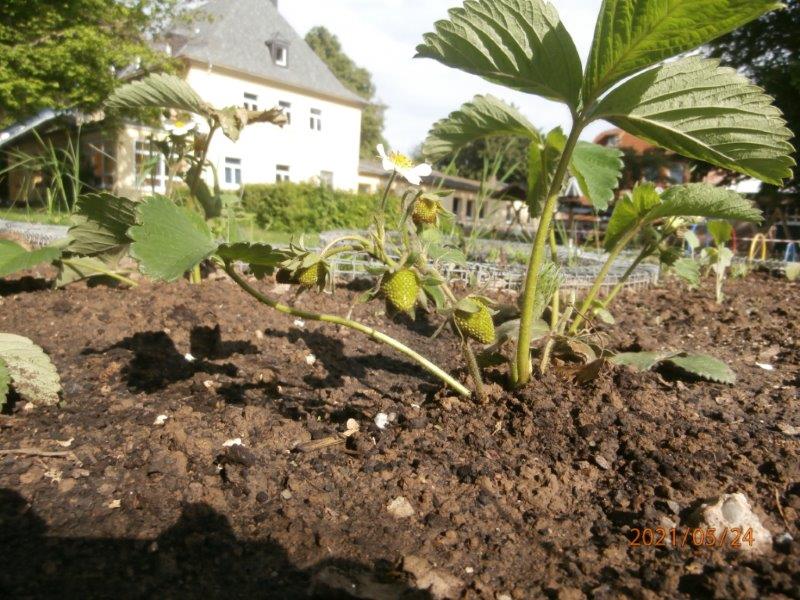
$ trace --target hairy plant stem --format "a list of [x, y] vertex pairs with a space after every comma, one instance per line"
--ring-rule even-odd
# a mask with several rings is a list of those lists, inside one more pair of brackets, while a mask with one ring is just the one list
[[616, 260], [627, 245], [640, 231], [640, 227], [634, 227], [622, 236], [611, 251], [606, 261], [596, 277], [592, 287], [585, 298], [569, 330], [570, 334], [574, 335], [578, 333], [579, 329], [592, 307], [612, 267]]
[[464, 397], [469, 397], [472, 392], [447, 373], [427, 359], [398, 341], [383, 333], [355, 321], [338, 316], [318, 313], [297, 309], [281, 303], [266, 296], [254, 288], [241, 276], [237, 273], [231, 263], [225, 263], [225, 271], [242, 289], [258, 301], [280, 312], [309, 320], [323, 322], [346, 327], [363, 333], [371, 339], [389, 346], [408, 357], [419, 365], [426, 371], [443, 382]]
[[349, 236], [344, 236], [334, 240], [327, 245], [320, 253], [323, 258], [341, 252], [340, 248], [335, 248], [336, 252], [333, 252], [335, 246], [346, 241], [351, 241], [358, 242], [360, 246], [350, 246], [344, 247], [350, 250], [359, 250], [368, 248], [371, 244], [371, 242], [362, 236], [353, 235]]
[[531, 375], [531, 363], [530, 346], [539, 274], [544, 262], [546, 245], [560, 191], [574, 150], [583, 127], [582, 122], [576, 119], [562, 154], [544, 206], [531, 253], [526, 276], [516, 357], [516, 368], [511, 370], [513, 386], [518, 387], [529, 382]]
[[553, 295], [551, 302], [551, 314], [550, 325], [551, 335], [546, 344], [543, 350], [540, 365], [540, 372], [543, 374], [547, 372], [553, 347], [555, 343], [553, 335], [557, 333], [560, 317], [560, 291], [557, 289]]
[[655, 250], [652, 244], [644, 247], [636, 258], [626, 270], [623, 275], [604, 299], [602, 305], [605, 310], [613, 301], [622, 289], [630, 276], [641, 263], [646, 258]]
[[97, 273], [107, 276], [132, 287], [138, 287], [138, 284], [134, 281], [111, 270], [101, 268], [96, 266], [85, 264], [77, 264], [73, 261], [69, 259], [61, 259], [62, 263], [69, 266], [72, 266], [77, 269], [88, 269]]
[[488, 399], [484, 387], [479, 366], [476, 357], [468, 339], [464, 338], [462, 342], [462, 351], [475, 387], [475, 391], [479, 401], [480, 402], [485, 404]]

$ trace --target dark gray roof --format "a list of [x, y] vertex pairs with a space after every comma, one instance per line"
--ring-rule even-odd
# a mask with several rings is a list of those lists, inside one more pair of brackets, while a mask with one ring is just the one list
[[[171, 41], [175, 55], [197, 60], [228, 68], [262, 78], [353, 103], [366, 104], [363, 99], [345, 87], [283, 17], [271, 0], [211, 0], [198, 8], [201, 14], [195, 22], [174, 32]], [[288, 67], [277, 66], [273, 61], [267, 44], [276, 39], [289, 44]]]

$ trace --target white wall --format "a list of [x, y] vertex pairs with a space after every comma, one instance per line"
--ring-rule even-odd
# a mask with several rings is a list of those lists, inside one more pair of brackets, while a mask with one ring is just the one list
[[[235, 144], [219, 133], [215, 137], [208, 157], [217, 167], [223, 189], [236, 189], [238, 185], [225, 183], [225, 157], [241, 159], [242, 183], [275, 183], [277, 165], [289, 165], [291, 181], [298, 182], [319, 178], [321, 171], [333, 172], [333, 186], [341, 189], [356, 190], [358, 185], [358, 168], [360, 144], [361, 109], [331, 100], [319, 98], [310, 95], [203, 67], [191, 66], [187, 75], [187, 81], [205, 101], [217, 107], [242, 106], [245, 101], [244, 92], [257, 95], [258, 110], [271, 108], [283, 101], [291, 103], [291, 124], [280, 128], [268, 123], [248, 126]], [[312, 108], [321, 110], [322, 131], [311, 130], [309, 122]]]

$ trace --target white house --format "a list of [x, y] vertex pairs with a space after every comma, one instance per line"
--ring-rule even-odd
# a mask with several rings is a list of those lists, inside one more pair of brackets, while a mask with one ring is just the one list
[[[323, 62], [279, 13], [277, 0], [210, 0], [198, 7], [201, 16], [190, 25], [165, 36], [164, 49], [184, 63], [185, 78], [206, 102], [216, 107], [245, 106], [254, 109], [283, 108], [290, 120], [282, 129], [268, 123], [248, 126], [234, 144], [220, 133], [215, 137], [208, 158], [216, 167], [223, 189], [234, 190], [245, 184], [285, 181], [321, 181], [342, 189], [358, 189], [361, 116], [365, 101], [343, 86]], [[89, 184], [127, 194], [145, 191], [164, 192], [166, 181], [164, 159], [151, 142], [154, 130], [132, 122], [112, 131], [97, 123], [82, 129], [81, 142]], [[26, 136], [34, 127], [43, 132], [49, 128], [55, 135], [65, 135], [64, 124], [32, 119], [30, 128], [22, 124], [4, 139], [0, 137], [0, 146], [18, 144], [36, 147]], [[11, 177], [8, 194], [12, 199], [28, 189], [22, 174]], [[64, 120], [61, 114], [50, 111], [52, 118]]]

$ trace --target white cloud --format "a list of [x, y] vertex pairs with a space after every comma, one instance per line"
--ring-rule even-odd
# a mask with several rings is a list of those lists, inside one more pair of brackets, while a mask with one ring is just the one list
[[[558, 125], [568, 127], [570, 123], [569, 111], [562, 105], [493, 85], [479, 78], [446, 67], [432, 60], [413, 59], [416, 45], [421, 42], [423, 33], [431, 31], [434, 21], [446, 17], [448, 8], [462, 4], [458, 0], [279, 0], [280, 11], [302, 36], [315, 25], [323, 25], [339, 37], [345, 51], [355, 62], [372, 72], [380, 100], [389, 106], [385, 135], [394, 148], [409, 152], [423, 140], [430, 126], [476, 94], [491, 93], [517, 105], [540, 128], [549, 129]], [[579, 51], [584, 60], [588, 53], [601, 0], [553, 0], [554, 4], [575, 41]], [[582, 136], [590, 138], [608, 125], [595, 124]]]

